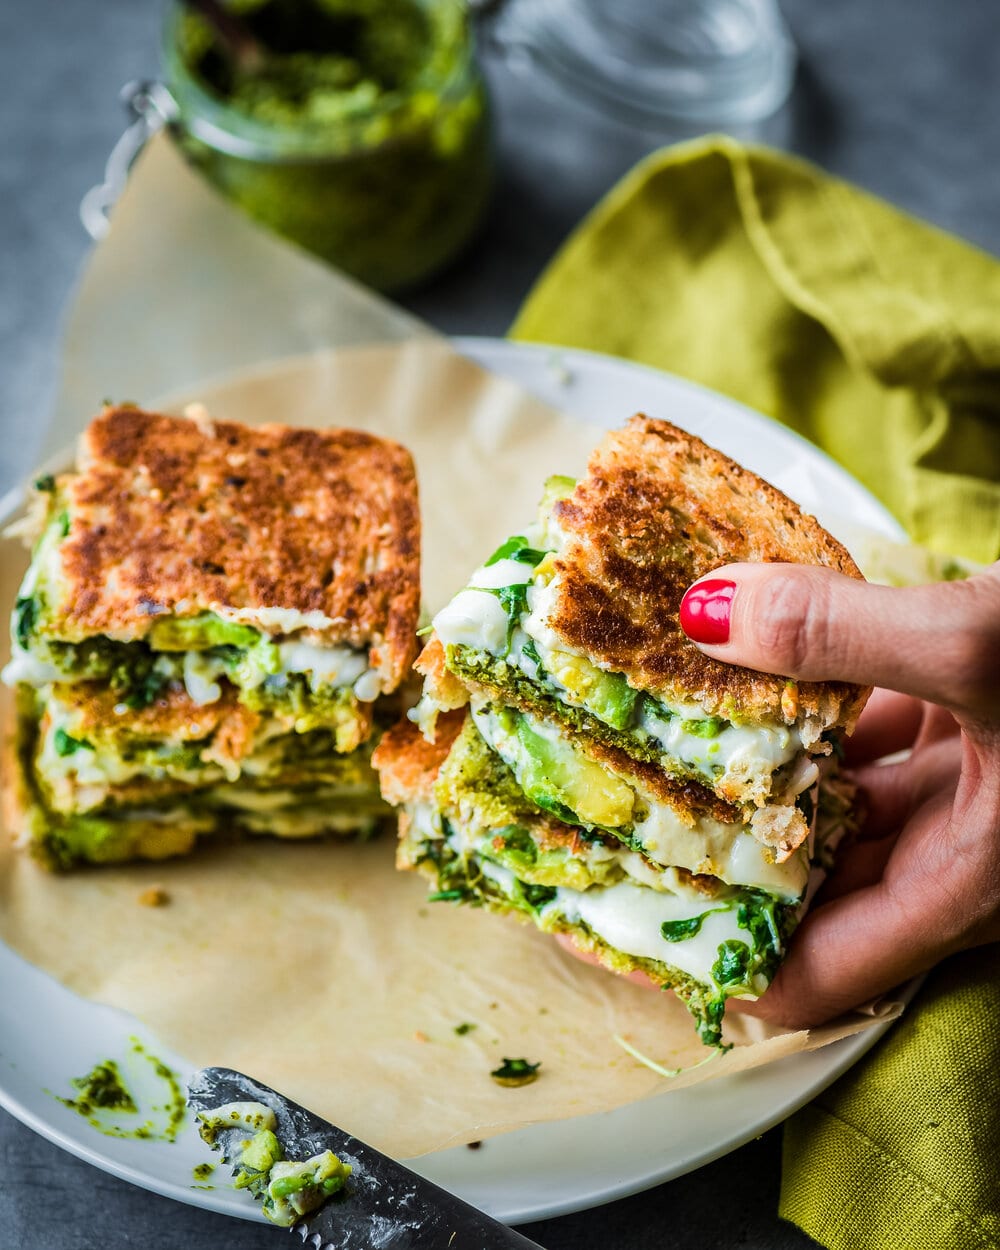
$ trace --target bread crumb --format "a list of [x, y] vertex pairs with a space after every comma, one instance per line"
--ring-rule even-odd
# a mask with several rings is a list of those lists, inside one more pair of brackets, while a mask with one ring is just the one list
[[187, 405], [183, 411], [183, 415], [194, 423], [202, 434], [209, 438], [215, 437], [216, 431], [215, 425], [207, 408], [204, 404], [196, 402]]
[[415, 1030], [413, 1034], [413, 1040], [419, 1043], [427, 1043], [429, 1040], [428, 1036], [422, 1030]]
[[142, 905], [148, 907], [161, 907], [167, 905], [170, 901], [170, 897], [166, 890], [160, 886], [154, 885], [141, 892], [138, 897], [138, 902]]

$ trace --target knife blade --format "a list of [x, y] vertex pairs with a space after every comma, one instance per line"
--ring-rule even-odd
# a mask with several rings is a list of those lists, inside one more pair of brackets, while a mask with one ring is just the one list
[[[278, 1123], [274, 1131], [289, 1158], [304, 1159], [328, 1149], [353, 1169], [344, 1190], [295, 1224], [292, 1230], [319, 1250], [542, 1250], [537, 1244], [267, 1086], [239, 1072], [223, 1068], [206, 1068], [195, 1073], [188, 1085], [188, 1104], [195, 1113], [212, 1111], [231, 1102], [259, 1102], [272, 1109]], [[227, 1162], [237, 1165], [248, 1133], [245, 1125], [219, 1130], [217, 1141]]]

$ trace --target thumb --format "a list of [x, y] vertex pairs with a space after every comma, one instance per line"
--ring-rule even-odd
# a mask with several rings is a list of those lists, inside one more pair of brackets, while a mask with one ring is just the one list
[[1000, 564], [968, 580], [905, 588], [873, 585], [818, 566], [787, 564], [735, 564], [725, 566], [691, 586], [681, 603], [680, 620], [685, 633], [705, 654], [726, 662], [807, 681], [841, 681], [883, 687], [924, 699], [979, 719], [1000, 719]]

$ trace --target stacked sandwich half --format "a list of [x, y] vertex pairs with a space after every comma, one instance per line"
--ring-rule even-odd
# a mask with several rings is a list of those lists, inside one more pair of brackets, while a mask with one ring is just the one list
[[386, 798], [403, 806], [399, 863], [430, 875], [438, 898], [464, 901], [527, 917], [546, 931], [562, 933], [617, 972], [641, 970], [685, 999], [705, 1043], [718, 1047], [726, 998], [758, 996], [771, 981], [800, 913], [813, 860], [821, 856], [848, 819], [849, 804], [835, 774], [840, 737], [856, 720], [868, 692], [844, 685], [797, 683], [729, 666], [704, 656], [679, 629], [678, 608], [685, 588], [726, 562], [786, 560], [822, 564], [860, 577], [848, 554], [814, 521], [773, 488], [699, 440], [662, 421], [637, 416], [597, 447], [584, 479], [549, 478], [537, 519], [501, 546], [439, 614], [418, 666], [425, 678], [424, 695], [409, 722], [392, 729], [375, 754]]
[[76, 471], [38, 480], [31, 524], [34, 552], [13, 613], [13, 655], [3, 677], [18, 690], [18, 766], [8, 792], [21, 838], [51, 867], [177, 854], [224, 826], [291, 837], [369, 831], [385, 813], [369, 763], [376, 721], [398, 712], [392, 699], [412, 662], [419, 601], [419, 520], [413, 461], [399, 445], [354, 430], [312, 430], [168, 417], [121, 407], [105, 409], [84, 434]]

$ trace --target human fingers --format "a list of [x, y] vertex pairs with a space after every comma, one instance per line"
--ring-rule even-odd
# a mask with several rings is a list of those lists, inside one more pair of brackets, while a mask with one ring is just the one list
[[893, 849], [895, 838], [889, 835], [876, 840], [859, 840], [839, 850], [834, 866], [817, 895], [815, 906], [819, 906], [834, 899], [871, 886], [879, 881]]
[[926, 704], [911, 696], [883, 689], [875, 689], [866, 706], [855, 731], [845, 744], [845, 760], [848, 765], [861, 765], [912, 746], [920, 728]]
[[950, 796], [954, 793], [961, 767], [963, 749], [959, 735], [954, 734], [935, 739], [905, 760], [890, 764], [874, 763], [852, 770], [851, 776], [862, 792], [864, 816], [860, 836], [865, 839], [879, 839], [899, 831], [914, 811], [935, 794], [944, 793]]
[[797, 930], [788, 955], [764, 997], [744, 1007], [751, 1014], [794, 1028], [813, 1027], [883, 994], [932, 965], [943, 953], [914, 938], [912, 918], [902, 919], [898, 905], [880, 882], [848, 893], [812, 910]]
[[751, 1007], [751, 1013], [791, 1027], [810, 1027], [885, 993], [959, 949], [1000, 938], [1000, 913], [987, 869], [993, 854], [982, 837], [974, 853], [958, 856], [948, 819], [951, 797], [944, 793], [927, 802], [895, 843], [878, 880], [813, 908], [793, 937], [786, 959], [764, 997]]
[[733, 564], [720, 568], [693, 585], [684, 596], [679, 613], [683, 630], [706, 654], [723, 661], [806, 681], [843, 681], [886, 688], [940, 704], [976, 719], [1000, 720], [1000, 564], [969, 580], [900, 589], [870, 584], [819, 566], [784, 564]]

